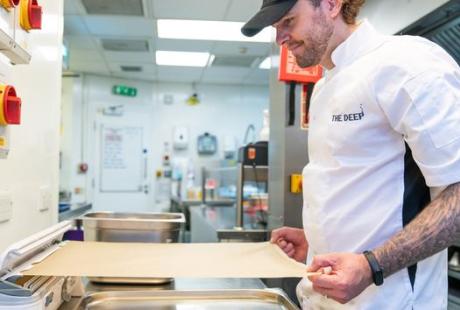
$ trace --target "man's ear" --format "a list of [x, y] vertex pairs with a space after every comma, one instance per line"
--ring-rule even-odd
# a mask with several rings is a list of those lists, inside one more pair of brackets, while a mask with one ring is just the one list
[[331, 18], [335, 18], [340, 15], [342, 7], [343, 1], [344, 0], [323, 0], [323, 5], [325, 5], [325, 10]]

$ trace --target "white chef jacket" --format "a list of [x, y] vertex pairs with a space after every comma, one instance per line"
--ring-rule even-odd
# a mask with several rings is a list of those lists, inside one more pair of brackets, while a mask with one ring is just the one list
[[[398, 232], [427, 204], [434, 195], [447, 186], [460, 181], [460, 69], [456, 63], [442, 48], [424, 38], [408, 36], [387, 36], [377, 33], [366, 19], [352, 35], [333, 52], [332, 60], [335, 65], [317, 84], [312, 95], [308, 146], [309, 162], [303, 171], [303, 224], [309, 245], [308, 264], [314, 255], [336, 252], [353, 252], [358, 253], [376, 248]], [[312, 291], [310, 282], [304, 278], [298, 286], [297, 293], [304, 309], [430, 309], [447, 309], [447, 255], [445, 250], [420, 262], [412, 269], [412, 282], [407, 268], [387, 277], [381, 287], [372, 285], [345, 306]]]

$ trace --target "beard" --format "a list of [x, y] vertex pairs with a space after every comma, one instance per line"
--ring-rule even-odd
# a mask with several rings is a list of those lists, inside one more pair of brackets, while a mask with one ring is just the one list
[[293, 43], [293, 45], [297, 44], [301, 44], [304, 46], [303, 53], [295, 56], [297, 63], [301, 68], [305, 68], [313, 66], [320, 64], [320, 63], [326, 52], [331, 38], [334, 30], [332, 23], [328, 23], [326, 19], [323, 14], [322, 14], [312, 20], [312, 28], [302, 41]]

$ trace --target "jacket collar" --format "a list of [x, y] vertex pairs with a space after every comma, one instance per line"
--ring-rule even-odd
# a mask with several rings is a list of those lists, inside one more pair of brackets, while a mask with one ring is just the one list
[[343, 42], [332, 52], [331, 59], [335, 66], [332, 71], [338, 71], [383, 44], [385, 36], [382, 35], [377, 32], [367, 19], [364, 19], [359, 25], [357, 29]]

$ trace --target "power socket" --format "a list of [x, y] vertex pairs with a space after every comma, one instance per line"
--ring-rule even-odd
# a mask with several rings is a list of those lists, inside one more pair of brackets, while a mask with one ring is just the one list
[[52, 206], [52, 197], [51, 193], [50, 188], [49, 186], [41, 186], [40, 189], [40, 193], [39, 208], [38, 208], [41, 212], [49, 210]]
[[7, 191], [1, 191], [0, 194], [0, 223], [6, 222], [10, 220], [12, 217], [12, 204], [13, 206], [11, 193]]

